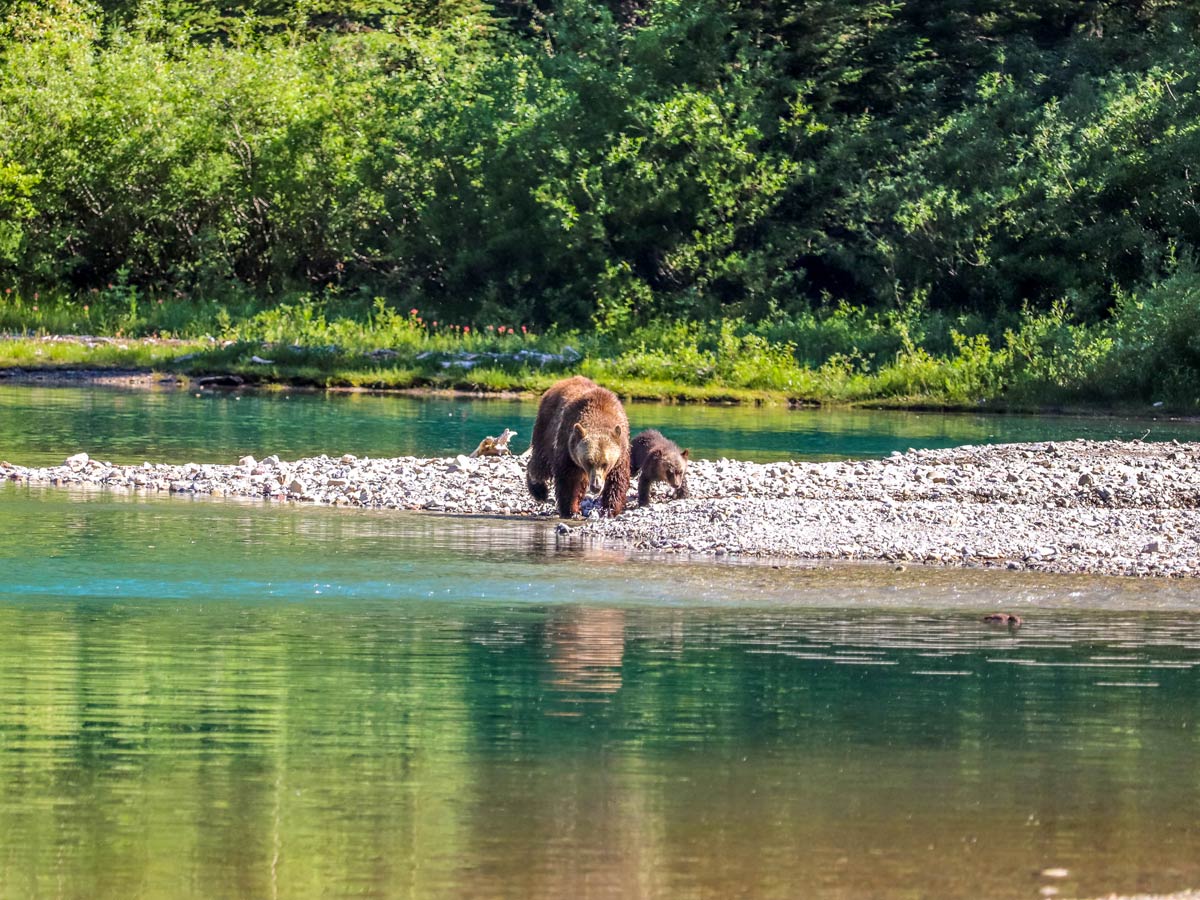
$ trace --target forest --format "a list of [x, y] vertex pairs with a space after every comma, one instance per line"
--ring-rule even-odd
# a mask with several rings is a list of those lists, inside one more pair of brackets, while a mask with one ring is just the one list
[[928, 397], [958, 404], [998, 398], [1200, 406], [1200, 192], [1190, 173], [1200, 159], [1200, 4], [1159, 0], [544, 0], [101, 0], [0, 1], [0, 329], [17, 334], [72, 331], [339, 342], [350, 326], [398, 320], [425, 343], [507, 335], [509, 341], [570, 342], [621, 379], [774, 390], [799, 398]]

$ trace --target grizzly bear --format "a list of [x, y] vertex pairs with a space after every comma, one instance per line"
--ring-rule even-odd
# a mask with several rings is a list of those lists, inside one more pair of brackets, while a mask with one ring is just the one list
[[686, 480], [689, 452], [688, 448], [680, 451], [679, 447], [656, 430], [647, 430], [642, 432], [633, 440], [631, 450], [631, 475], [640, 473], [638, 485], [638, 502], [642, 507], [650, 504], [650, 489], [655, 482], [664, 482], [674, 489], [674, 499], [683, 499], [689, 496]]
[[579, 516], [581, 500], [589, 493], [600, 493], [600, 508], [611, 517], [624, 511], [630, 476], [629, 428], [625, 410], [616, 395], [581, 375], [555, 382], [541, 398], [531, 441], [531, 453], [526, 478], [529, 493], [538, 501], [548, 501], [548, 483], [553, 477], [558, 511], [563, 518]]

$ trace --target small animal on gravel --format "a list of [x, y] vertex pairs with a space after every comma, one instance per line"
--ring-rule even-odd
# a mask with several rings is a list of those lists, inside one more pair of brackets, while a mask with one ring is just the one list
[[630, 452], [628, 420], [622, 404], [615, 394], [583, 376], [575, 376], [554, 383], [541, 398], [531, 441], [531, 452], [526, 477], [528, 491], [537, 501], [546, 502], [549, 497], [549, 482], [553, 480], [558, 513], [564, 518], [579, 516], [582, 498], [599, 492], [601, 511], [610, 516], [617, 516], [624, 510], [630, 478]]
[[499, 437], [491, 436], [485, 437], [470, 455], [472, 458], [498, 456], [508, 456], [512, 455], [508, 445], [509, 440], [518, 433], [506, 428]]
[[983, 621], [989, 624], [1004, 626], [1011, 628], [1018, 628], [1022, 625], [1023, 621], [1021, 617], [1014, 614], [1002, 612], [988, 614], [983, 617]]
[[689, 449], [683, 450], [656, 430], [651, 429], [642, 432], [633, 439], [631, 447], [631, 475], [639, 474], [638, 489], [638, 504], [646, 507], [651, 501], [651, 486], [657, 482], [666, 482], [674, 491], [674, 499], [683, 499], [689, 496], [686, 478], [689, 459]]

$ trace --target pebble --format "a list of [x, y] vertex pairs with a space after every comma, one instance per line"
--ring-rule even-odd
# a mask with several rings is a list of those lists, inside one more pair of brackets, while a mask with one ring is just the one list
[[[638, 509], [633, 489], [625, 513], [615, 518], [601, 516], [591, 497], [582, 504], [584, 520], [572, 533], [601, 545], [712, 557], [777, 557], [866, 560], [1117, 575], [1195, 576], [1200, 569], [1200, 444], [1082, 441], [980, 446], [918, 451], [849, 463], [692, 461], [688, 471], [690, 499], [674, 501], [663, 485], [650, 506]], [[81, 451], [56, 467], [3, 466], [0, 477], [13, 481], [124, 490], [163, 490], [200, 496], [247, 497], [377, 509], [433, 510], [463, 514], [489, 513], [555, 519], [553, 504], [536, 504], [525, 488], [523, 461], [516, 457], [372, 458], [346, 454], [285, 461], [273, 454], [260, 461], [244, 455], [233, 465], [143, 463], [137, 467], [98, 463]]]

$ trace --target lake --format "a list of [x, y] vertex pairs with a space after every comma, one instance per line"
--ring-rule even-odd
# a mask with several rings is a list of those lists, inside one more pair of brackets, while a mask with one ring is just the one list
[[[552, 520], [458, 517], [37, 488], [0, 486], [0, 897], [618, 897], [1019, 898], [1053, 886], [1069, 897], [1200, 886], [1200, 778], [1200, 593], [1194, 583], [877, 566], [709, 563], [558, 545]], [[373, 398], [190, 398], [167, 395], [31, 389], [18, 404], [4, 388], [5, 412], [61, 406], [39, 438], [34, 425], [0, 418], [0, 458], [61, 457], [79, 445], [115, 459], [234, 458], [242, 452], [383, 452], [389, 431], [437, 434], [447, 443], [524, 424], [514, 404], [372, 405]], [[803, 450], [809, 439], [741, 425], [737, 438], [765, 453], [773, 439]], [[678, 420], [722, 454], [722, 420]], [[912, 441], [922, 427], [889, 415], [878, 441]], [[1019, 631], [984, 626], [981, 614], [1001, 607], [1026, 617]]]

